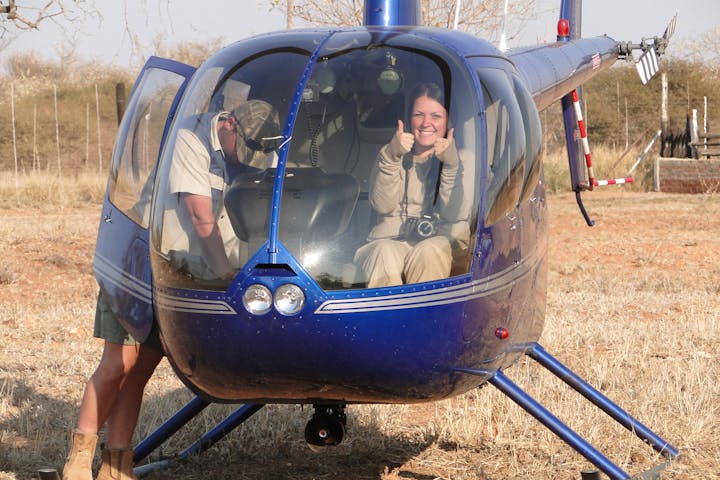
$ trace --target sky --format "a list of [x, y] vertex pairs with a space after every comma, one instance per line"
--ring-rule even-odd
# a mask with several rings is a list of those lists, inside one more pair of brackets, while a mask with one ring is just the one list
[[[167, 46], [186, 41], [198, 41], [220, 38], [227, 44], [254, 34], [284, 29], [286, 24], [285, 18], [279, 11], [269, 11], [269, 0], [206, 0], [202, 2], [195, 0], [99, 0], [97, 4], [102, 6], [103, 20], [93, 19], [68, 25], [48, 22], [40, 24], [40, 30], [20, 33], [15, 40], [2, 50], [3, 56], [17, 52], [33, 51], [50, 60], [58, 59], [58, 51], [64, 46], [71, 45], [67, 31], [79, 30], [73, 49], [80, 59], [91, 60], [124, 68], [139, 67], [144, 59], [154, 53], [153, 42], [160, 37]], [[607, 34], [617, 40], [639, 42], [641, 37], [661, 36], [673, 15], [678, 14], [678, 22], [674, 40], [691, 40], [720, 24], [720, 2], [715, 0], [584, 0], [583, 5], [583, 37]], [[517, 37], [508, 40], [509, 47], [554, 41], [560, 0], [536, 0], [538, 7], [536, 16]], [[132, 51], [128, 29], [146, 46], [140, 51]], [[673, 55], [671, 42], [669, 53]]]

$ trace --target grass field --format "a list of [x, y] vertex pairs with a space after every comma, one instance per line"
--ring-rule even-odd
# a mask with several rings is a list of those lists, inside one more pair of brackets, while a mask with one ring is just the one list
[[[720, 201], [716, 195], [675, 195], [628, 191], [615, 186], [584, 196], [596, 227], [586, 227], [570, 193], [550, 194], [550, 237], [547, 322], [541, 342], [545, 348], [645, 424], [681, 450], [681, 458], [666, 469], [663, 479], [720, 479], [720, 367]], [[79, 178], [80, 189], [64, 192], [63, 182], [47, 178], [32, 189], [37, 201], [25, 202], [27, 191], [12, 199], [13, 181], [3, 181], [4, 203], [0, 203], [0, 381], [0, 480], [31, 479], [38, 467], [61, 467], [85, 381], [96, 365], [102, 347], [91, 332], [96, 288], [91, 266], [104, 180]], [[323, 454], [312, 453], [304, 444], [303, 428], [312, 411], [293, 405], [269, 406], [200, 457], [151, 475], [147, 479], [340, 479], [425, 480], [576, 479], [591, 465], [491, 386], [446, 401], [410, 406], [349, 406], [346, 441]], [[624, 469], [635, 474], [661, 462], [651, 448], [592, 408], [587, 402], [530, 362], [522, 361], [506, 373]], [[190, 398], [164, 360], [148, 387], [137, 438], [144, 437]], [[219, 405], [207, 409], [163, 448], [163, 455], [182, 449], [233, 408]]]

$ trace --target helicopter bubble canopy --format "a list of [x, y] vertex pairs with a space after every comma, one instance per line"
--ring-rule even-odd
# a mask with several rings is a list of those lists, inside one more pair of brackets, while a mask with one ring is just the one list
[[[165, 287], [226, 290], [250, 262], [272, 265], [276, 248], [284, 249], [320, 288], [327, 291], [367, 288], [371, 274], [362, 253], [372, 242], [406, 242], [411, 248], [430, 237], [444, 238], [451, 253], [444, 277], [470, 274], [477, 229], [495, 221], [517, 205], [527, 176], [525, 135], [506, 135], [511, 128], [524, 130], [525, 110], [533, 104], [518, 106], [511, 76], [500, 68], [486, 82], [482, 61], [473, 66], [434, 41], [408, 32], [386, 37], [365, 28], [331, 33], [301, 30], [281, 37], [261, 36], [233, 44], [207, 60], [195, 73], [181, 101], [161, 156], [151, 222], [151, 253], [155, 283]], [[392, 205], [387, 203], [390, 193], [378, 190], [382, 151], [398, 135], [401, 124], [404, 133], [428, 136], [431, 129], [442, 130], [436, 138], [452, 136], [455, 158], [445, 163], [432, 154], [427, 162], [408, 151], [398, 165], [402, 173], [393, 184]], [[446, 114], [444, 125], [414, 123], [417, 106], [412, 96], [418, 84], [431, 85], [441, 94], [435, 101]], [[487, 131], [481, 114], [486, 105], [502, 104], [503, 121], [493, 120], [492, 141], [503, 145], [485, 148]], [[393, 276], [404, 280], [403, 265], [384, 265], [397, 270]], [[511, 138], [523, 138], [522, 145], [505, 145]], [[482, 188], [488, 188], [489, 195], [481, 206]], [[480, 96], [475, 87], [478, 77], [483, 88]], [[229, 143], [226, 132], [236, 135]]]

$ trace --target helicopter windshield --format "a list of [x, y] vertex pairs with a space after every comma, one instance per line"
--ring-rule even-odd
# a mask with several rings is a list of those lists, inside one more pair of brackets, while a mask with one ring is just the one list
[[[434, 53], [401, 45], [394, 46], [348, 41], [353, 32], [336, 34], [319, 54], [308, 75], [303, 75], [311, 55], [310, 48], [274, 48], [242, 58], [228, 54], [207, 62], [194, 76], [176, 117], [160, 166], [152, 228], [157, 281], [170, 286], [226, 289], [240, 270], [268, 241], [277, 171], [284, 172], [276, 238], [324, 290], [382, 287], [443, 279], [469, 273], [479, 199], [476, 175], [479, 124], [471, 81]], [[404, 260], [414, 253], [423, 261], [413, 266]]]

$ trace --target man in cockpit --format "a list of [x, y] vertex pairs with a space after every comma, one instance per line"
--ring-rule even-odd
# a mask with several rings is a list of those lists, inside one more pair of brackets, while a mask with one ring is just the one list
[[168, 254], [172, 266], [196, 278], [206, 280], [227, 280], [233, 278], [247, 259], [247, 246], [236, 237], [224, 206], [224, 194], [235, 175], [243, 172], [263, 170], [271, 166], [281, 137], [276, 110], [267, 102], [260, 100], [248, 100], [231, 111], [202, 114], [188, 119], [177, 135], [170, 173], [168, 192], [173, 198], [169, 204], [173, 207], [165, 211], [162, 250]]

